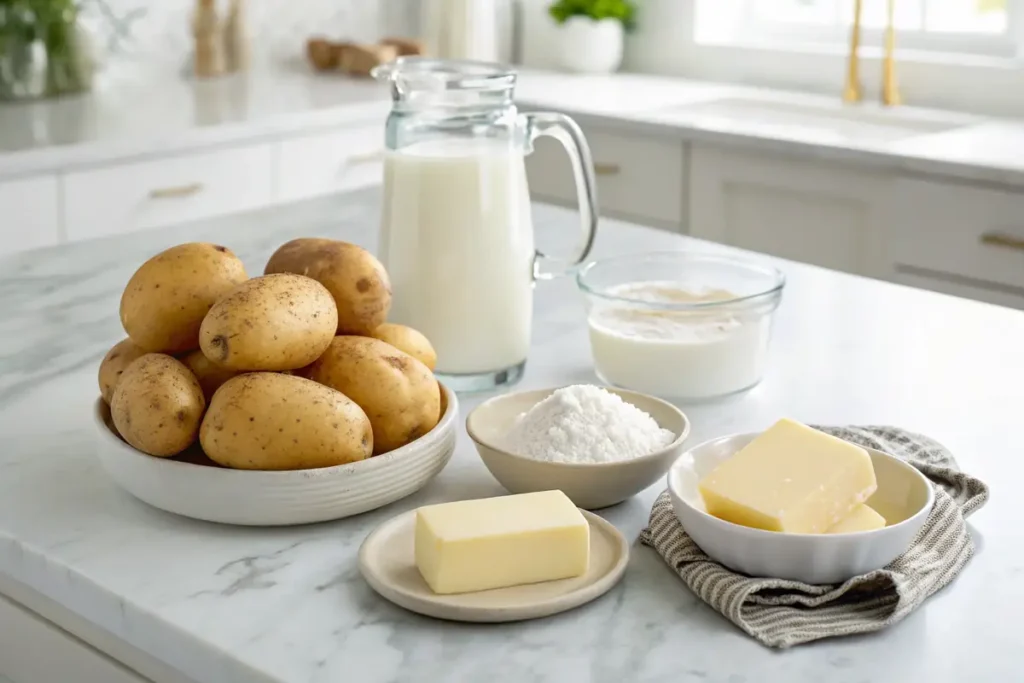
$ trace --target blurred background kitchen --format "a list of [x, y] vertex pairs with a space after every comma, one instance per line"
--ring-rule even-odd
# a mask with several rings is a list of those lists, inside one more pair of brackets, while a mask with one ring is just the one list
[[[0, 0], [0, 252], [9, 254], [379, 185], [388, 90], [366, 76], [373, 66], [399, 56], [420, 54], [511, 63], [522, 71], [517, 91], [521, 108], [564, 111], [580, 122], [593, 150], [602, 214], [813, 264], [1024, 309], [1024, 61], [1024, 0], [307, 0]], [[566, 161], [554, 147], [541, 145], [527, 162], [532, 192], [537, 199], [571, 206], [577, 200]]]

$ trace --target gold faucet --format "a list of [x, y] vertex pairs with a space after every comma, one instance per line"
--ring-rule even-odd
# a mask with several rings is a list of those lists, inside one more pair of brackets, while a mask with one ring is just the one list
[[882, 103], [887, 106], [898, 106], [902, 101], [896, 77], [894, 60], [895, 38], [894, 13], [895, 0], [888, 0], [887, 13], [887, 24], [885, 35], [884, 55], [882, 79]]
[[853, 103], [861, 101], [862, 97], [862, 89], [859, 72], [859, 54], [862, 8], [862, 0], [855, 0], [854, 17], [851, 32], [847, 78], [843, 96], [844, 102]]

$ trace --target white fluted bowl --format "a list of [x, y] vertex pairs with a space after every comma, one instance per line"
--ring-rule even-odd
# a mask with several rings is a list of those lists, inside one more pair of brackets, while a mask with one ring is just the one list
[[258, 526], [296, 525], [339, 519], [375, 509], [405, 497], [420, 489], [443, 469], [450, 459], [455, 448], [458, 402], [455, 393], [442, 385], [446, 408], [437, 426], [416, 441], [388, 453], [355, 463], [324, 468], [289, 471], [259, 471], [237, 470], [196, 463], [206, 458], [197, 450], [174, 459], [153, 457], [137, 451], [121, 439], [111, 424], [109, 407], [98, 398], [94, 410], [97, 439], [97, 453], [103, 467], [118, 485], [137, 498], [159, 509], [195, 519], [228, 524]]

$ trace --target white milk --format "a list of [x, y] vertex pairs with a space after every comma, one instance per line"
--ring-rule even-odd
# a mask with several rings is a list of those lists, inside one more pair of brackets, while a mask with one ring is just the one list
[[[696, 400], [726, 395], [751, 387], [759, 382], [764, 372], [771, 326], [771, 314], [751, 313], [742, 318], [723, 312], [696, 312], [644, 310], [626, 307], [607, 306], [593, 309], [589, 317], [590, 340], [596, 370], [603, 380], [611, 384], [659, 396], [685, 400]], [[613, 287], [606, 293], [652, 302], [707, 302], [732, 298], [731, 294], [720, 290], [695, 294], [670, 283], [640, 282]]]
[[417, 143], [389, 153], [385, 161], [385, 182], [380, 252], [393, 286], [393, 301], [389, 320], [414, 327], [427, 335], [438, 353], [437, 372], [452, 374], [473, 374], [505, 370], [526, 360], [531, 332], [534, 244], [528, 189], [522, 153], [499, 141], [448, 139]]

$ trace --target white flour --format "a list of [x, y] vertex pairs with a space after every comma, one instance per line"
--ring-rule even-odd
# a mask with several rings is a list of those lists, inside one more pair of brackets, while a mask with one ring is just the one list
[[599, 463], [631, 459], [663, 449], [676, 438], [674, 433], [660, 427], [650, 415], [602, 388], [590, 385], [576, 385], [560, 389], [519, 416], [506, 437], [505, 448], [511, 452], [539, 460], [573, 463]]

